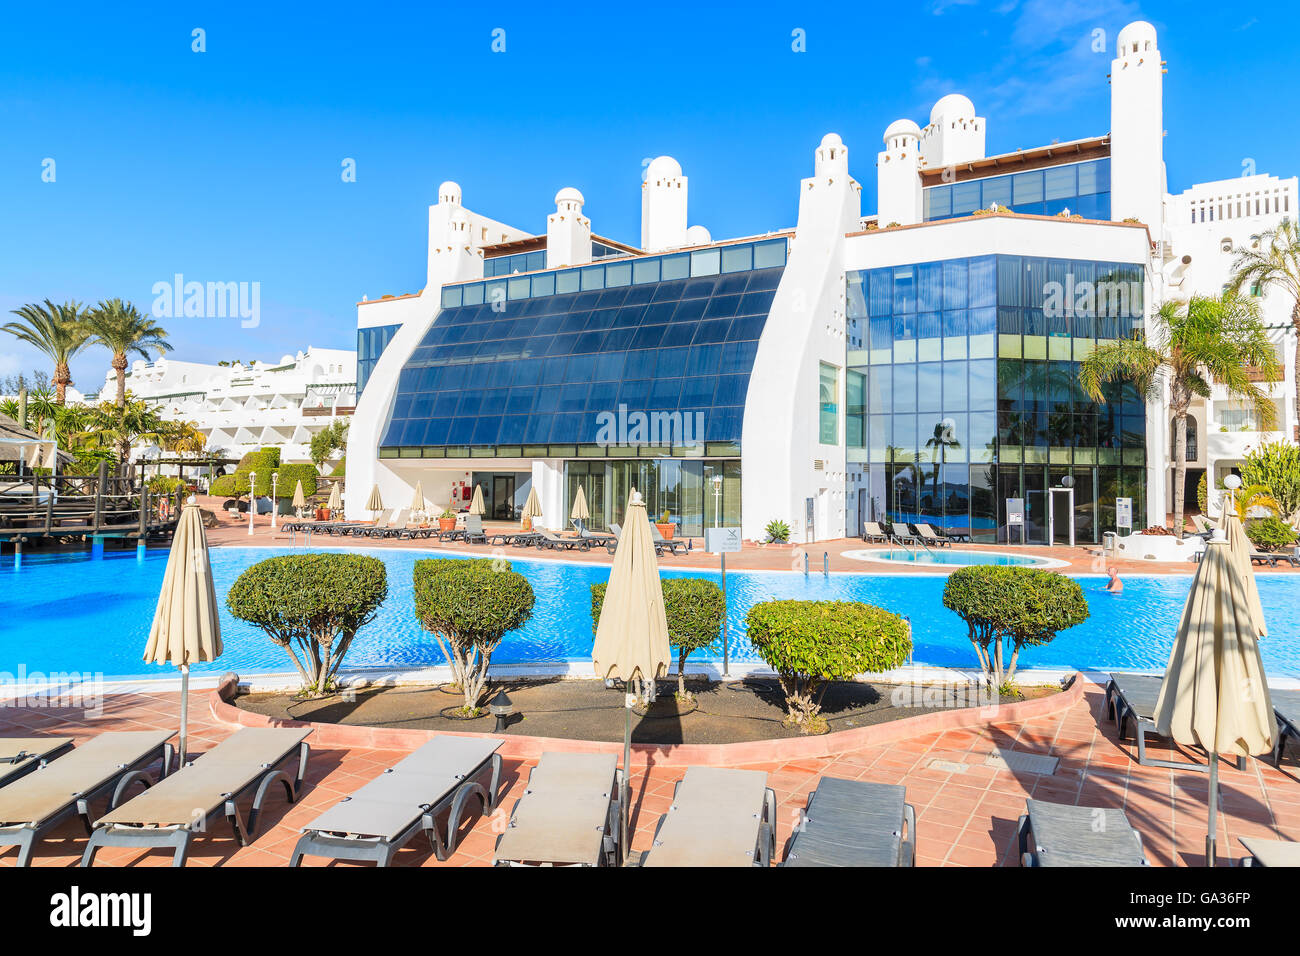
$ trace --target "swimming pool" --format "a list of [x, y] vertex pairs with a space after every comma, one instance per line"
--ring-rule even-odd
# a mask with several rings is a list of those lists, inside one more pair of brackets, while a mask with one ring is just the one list
[[[141, 660], [165, 566], [167, 553], [159, 549], [138, 560], [133, 553], [49, 558], [27, 555], [18, 570], [8, 554], [0, 565], [0, 673], [101, 673], [107, 677], [172, 677], [174, 669], [144, 665]], [[732, 571], [727, 576], [732, 658], [737, 661], [757, 660], [744, 635], [744, 616], [755, 602], [773, 598], [863, 600], [911, 617], [916, 661], [932, 665], [970, 667], [976, 663], [962, 621], [941, 605], [944, 575], [865, 573], [814, 574]], [[1105, 593], [1103, 576], [1080, 576], [1093, 616], [1047, 645], [1025, 650], [1021, 662], [1024, 667], [1164, 668], [1191, 578], [1180, 576], [1126, 576], [1122, 595]], [[589, 661], [592, 642], [589, 585], [608, 579], [609, 567], [510, 555], [514, 567], [529, 578], [538, 597], [532, 621], [504, 640], [493, 660], [501, 663]], [[349, 666], [406, 668], [443, 663], [437, 642], [414, 621], [411, 577], [415, 559], [449, 553], [347, 548], [348, 553], [362, 549], [384, 560], [389, 572], [389, 596], [376, 619], [359, 632], [347, 657]], [[252, 673], [290, 670], [289, 659], [258, 630], [225, 612], [224, 596], [240, 572], [259, 560], [290, 551], [286, 549], [216, 547], [209, 554], [221, 607], [225, 654], [219, 661], [195, 666], [195, 671]], [[1300, 576], [1259, 575], [1259, 588], [1271, 634], [1262, 645], [1268, 673], [1300, 678]], [[664, 570], [665, 575], [697, 574], [717, 580], [717, 574]], [[721, 650], [697, 655], [702, 659], [720, 659]]]
[[1066, 566], [1068, 562], [1050, 558], [998, 552], [955, 549], [929, 549], [883, 548], [847, 551], [843, 556], [855, 560], [955, 568], [967, 566], [1008, 566], [1049, 568]]

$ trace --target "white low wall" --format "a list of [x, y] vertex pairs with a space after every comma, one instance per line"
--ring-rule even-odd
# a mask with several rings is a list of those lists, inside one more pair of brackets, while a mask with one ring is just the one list
[[1135, 559], [1168, 562], [1181, 562], [1194, 560], [1192, 556], [1204, 550], [1205, 542], [1200, 536], [1189, 536], [1179, 539], [1171, 535], [1148, 535], [1137, 533], [1117, 538], [1117, 556]]

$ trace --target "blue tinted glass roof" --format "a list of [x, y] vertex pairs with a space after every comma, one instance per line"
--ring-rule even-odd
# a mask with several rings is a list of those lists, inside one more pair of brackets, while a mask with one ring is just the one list
[[401, 371], [391, 416], [381, 446], [390, 447], [596, 443], [599, 413], [620, 411], [701, 413], [707, 442], [739, 442], [745, 396], [758, 343], [784, 266], [623, 286], [444, 308]]

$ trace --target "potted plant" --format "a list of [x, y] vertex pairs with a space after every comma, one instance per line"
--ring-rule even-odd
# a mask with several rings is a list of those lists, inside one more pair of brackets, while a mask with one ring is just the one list
[[456, 525], [456, 518], [455, 513], [449, 510], [444, 510], [440, 515], [438, 521], [438, 527], [440, 532], [446, 532], [454, 530]]
[[768, 543], [781, 544], [788, 543], [790, 532], [789, 524], [779, 519], [774, 519], [766, 525], [765, 529]]
[[661, 515], [659, 521], [655, 523], [656, 527], [663, 538], [670, 541], [674, 537], [675, 526], [672, 522], [670, 512], [666, 509]]

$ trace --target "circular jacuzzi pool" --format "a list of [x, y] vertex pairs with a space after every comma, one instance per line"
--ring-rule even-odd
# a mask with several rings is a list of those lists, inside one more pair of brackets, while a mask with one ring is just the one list
[[1068, 566], [1068, 562], [1051, 558], [1001, 552], [966, 550], [952, 548], [935, 549], [882, 548], [857, 550], [845, 552], [843, 556], [854, 560], [947, 568], [965, 567], [974, 565], [1055, 568]]

